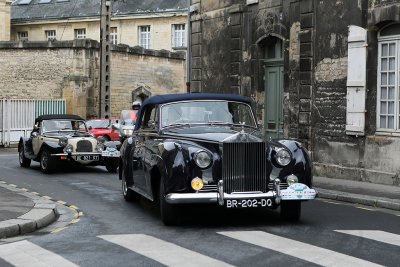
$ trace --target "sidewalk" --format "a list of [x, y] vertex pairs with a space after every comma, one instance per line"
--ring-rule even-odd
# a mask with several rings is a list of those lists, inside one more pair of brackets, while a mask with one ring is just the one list
[[[53, 222], [57, 219], [57, 211], [55, 203], [33, 194], [6, 184], [0, 183], [0, 238], [10, 237], [31, 232], [46, 226]], [[400, 187], [383, 185], [340, 179], [335, 179], [323, 177], [314, 177], [314, 187], [319, 193], [319, 198], [341, 201], [400, 211]]]
[[32, 232], [48, 225], [55, 221], [58, 216], [55, 203], [36, 195], [6, 184], [0, 183], [0, 239], [14, 236]]

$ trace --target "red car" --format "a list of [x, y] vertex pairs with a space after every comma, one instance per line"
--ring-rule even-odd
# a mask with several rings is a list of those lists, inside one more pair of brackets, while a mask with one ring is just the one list
[[93, 134], [94, 134], [96, 138], [103, 137], [108, 141], [116, 141], [120, 140], [119, 131], [112, 128], [112, 125], [118, 122], [118, 120], [116, 119], [112, 119], [100, 118], [98, 119], [94, 119], [86, 121], [86, 126], [88, 127], [88, 131]]

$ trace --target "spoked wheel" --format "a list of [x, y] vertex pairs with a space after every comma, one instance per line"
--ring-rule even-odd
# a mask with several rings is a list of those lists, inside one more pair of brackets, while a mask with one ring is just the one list
[[50, 155], [50, 151], [48, 149], [44, 149], [41, 154], [40, 159], [40, 165], [42, 172], [48, 174], [54, 172], [55, 168], [56, 168], [54, 159], [52, 159]]
[[24, 148], [22, 144], [19, 147], [19, 162], [21, 167], [30, 167], [31, 161], [31, 159], [26, 158], [24, 152]]
[[300, 220], [301, 214], [301, 201], [297, 201], [291, 200], [293, 201], [282, 201], [281, 204], [280, 208], [281, 210], [281, 218], [287, 221], [296, 222]]
[[122, 170], [122, 192], [124, 199], [128, 202], [138, 201], [140, 197], [140, 195], [131, 189], [130, 190], [129, 185], [125, 176], [125, 173], [123, 167]]
[[168, 203], [167, 202], [165, 197], [166, 197], [165, 187], [164, 183], [164, 179], [161, 178], [159, 188], [159, 202], [161, 219], [166, 226], [176, 225], [178, 221], [178, 208]]

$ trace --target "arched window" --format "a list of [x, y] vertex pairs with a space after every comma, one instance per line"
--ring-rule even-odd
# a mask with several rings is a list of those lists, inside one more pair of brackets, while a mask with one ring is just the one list
[[381, 131], [400, 131], [400, 53], [400, 24], [391, 24], [380, 30], [378, 37], [379, 44], [378, 53], [378, 93], [377, 97], [378, 101], [377, 106], [377, 129]]

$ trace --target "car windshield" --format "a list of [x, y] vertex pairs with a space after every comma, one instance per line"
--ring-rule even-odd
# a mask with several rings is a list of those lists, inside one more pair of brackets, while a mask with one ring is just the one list
[[90, 120], [86, 122], [86, 126], [88, 127], [97, 128], [108, 128], [110, 126], [111, 122], [111, 121], [107, 119], [108, 120]]
[[247, 104], [238, 102], [220, 101], [190, 101], [186, 102], [180, 102], [163, 105], [161, 108], [161, 127], [166, 127], [178, 125], [207, 124], [215, 124], [240, 125], [252, 127], [256, 127], [256, 123], [254, 119], [251, 107]]
[[129, 125], [134, 126], [136, 121], [136, 117], [137, 111], [131, 110], [122, 110], [121, 113], [121, 124], [124, 125]]
[[64, 131], [75, 131], [86, 132], [87, 130], [86, 126], [84, 121], [74, 120], [44, 120], [42, 123], [43, 132]]

